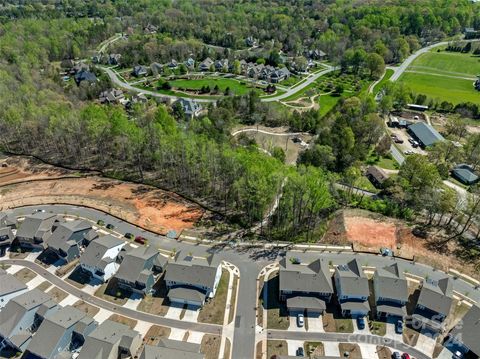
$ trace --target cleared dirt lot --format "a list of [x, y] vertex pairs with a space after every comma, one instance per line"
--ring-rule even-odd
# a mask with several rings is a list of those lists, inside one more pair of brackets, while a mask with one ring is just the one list
[[163, 234], [173, 231], [178, 235], [185, 229], [192, 228], [196, 222], [200, 220], [204, 214], [204, 210], [199, 206], [188, 201], [172, 193], [149, 186], [133, 184], [104, 178], [97, 176], [91, 176], [75, 178], [75, 174], [68, 171], [60, 171], [53, 167], [37, 163], [25, 158], [10, 158], [0, 163], [8, 163], [8, 167], [0, 167], [0, 171], [8, 171], [16, 174], [2, 177], [0, 172], [0, 185], [1, 209], [30, 205], [54, 203], [60, 203], [89, 206], [106, 212], [155, 232]]

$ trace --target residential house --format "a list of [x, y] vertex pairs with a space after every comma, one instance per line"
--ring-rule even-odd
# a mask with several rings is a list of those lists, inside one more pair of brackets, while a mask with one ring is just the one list
[[96, 327], [97, 323], [83, 311], [68, 305], [46, 316], [28, 345], [25, 352], [24, 359], [55, 359], [60, 354], [64, 352], [68, 352], [72, 349], [80, 347], [85, 342], [85, 337], [93, 331]]
[[62, 259], [67, 262], [70, 262], [80, 256], [80, 247], [83, 243], [84, 237], [92, 228], [89, 222], [81, 220], [77, 220], [59, 224], [50, 236], [46, 240], [46, 252], [54, 254], [58, 259]]
[[246, 75], [250, 78], [258, 79], [259, 78], [261, 73], [264, 66], [263, 64], [258, 65], [252, 64], [250, 64], [247, 66]]
[[291, 75], [290, 71], [285, 67], [284, 67], [274, 71], [270, 76], [270, 81], [273, 83], [278, 83], [289, 78]]
[[18, 228], [14, 242], [23, 248], [32, 249], [39, 249], [43, 250], [43, 243], [45, 239], [49, 237], [52, 232], [54, 224], [57, 219], [57, 215], [44, 212], [38, 212], [28, 216], [26, 216], [22, 222], [18, 224]]
[[99, 101], [102, 103], [114, 104], [117, 103], [122, 102], [125, 98], [122, 90], [118, 89], [108, 89], [110, 90], [103, 91], [99, 96]]
[[312, 50], [307, 50], [304, 55], [307, 58], [315, 60], [321, 60], [319, 61], [325, 60], [326, 56], [326, 53], [319, 49], [314, 49]]
[[78, 73], [82, 71], [90, 71], [90, 68], [88, 64], [81, 62], [77, 62], [79, 63], [75, 63], [75, 64], [70, 70], [70, 74], [73, 75]]
[[323, 313], [327, 305], [331, 300], [334, 290], [328, 263], [319, 258], [311, 262], [303, 263], [301, 258], [295, 253], [288, 252], [285, 257], [280, 261], [279, 280], [279, 296], [280, 301], [285, 302], [288, 309], [291, 313], [305, 311], [315, 313]]
[[480, 342], [479, 338], [480, 328], [480, 305], [474, 304], [463, 318], [453, 329], [450, 333], [447, 343], [452, 343], [461, 348], [461, 352], [465, 353], [467, 358], [470, 356], [467, 355], [474, 354], [470, 357], [480, 357]]
[[178, 66], [178, 62], [176, 60], [172, 59], [171, 60], [167, 65], [170, 69], [176, 69]]
[[138, 77], [146, 76], [148, 74], [148, 70], [146, 67], [141, 65], [136, 65], [138, 66], [134, 66], [132, 73], [133, 76]]
[[480, 32], [476, 30], [475, 29], [470, 27], [466, 27], [464, 30], [464, 33], [465, 39], [474, 39], [479, 37]]
[[0, 268], [0, 310], [13, 298], [18, 296], [24, 293], [28, 290], [28, 287], [14, 276], [8, 273], [4, 270]]
[[334, 275], [337, 297], [343, 316], [359, 317], [363, 317], [368, 315], [370, 311], [370, 306], [368, 300], [370, 293], [368, 279], [363, 270], [358, 260], [354, 259], [346, 264], [337, 266]]
[[106, 320], [88, 335], [77, 359], [115, 359], [120, 358], [133, 357], [140, 346], [142, 341], [142, 337], [138, 332], [131, 329], [127, 326], [110, 320]]
[[227, 70], [228, 68], [228, 63], [229, 63], [228, 59], [222, 59], [220, 60], [216, 60], [214, 63], [214, 67], [216, 71], [222, 72]]
[[403, 271], [400, 267], [398, 263], [397, 263], [381, 268], [377, 268], [374, 274], [373, 281], [377, 318], [385, 318], [389, 317], [398, 318], [404, 320], [407, 314], [406, 307], [409, 298], [408, 289], [408, 285]]
[[119, 65], [121, 57], [121, 54], [109, 54], [108, 63], [110, 65]]
[[11, 244], [14, 239], [14, 235], [12, 229], [7, 227], [3, 227], [5, 228], [0, 228], [0, 257], [4, 256], [6, 254], [7, 250], [11, 245]]
[[74, 79], [78, 87], [82, 82], [86, 82], [90, 84], [93, 84], [97, 82], [97, 78], [95, 74], [92, 72], [84, 70], [81, 70], [75, 74]]
[[148, 102], [148, 99], [144, 93], [137, 93], [139, 94], [134, 94], [131, 99], [131, 102], [134, 104], [139, 103], [144, 104]]
[[200, 352], [201, 348], [200, 344], [161, 338], [159, 342], [156, 346], [150, 345], [145, 345], [143, 350], [140, 356], [140, 359], [169, 359], [173, 358], [178, 359], [203, 359], [206, 357]]
[[466, 185], [472, 185], [476, 183], [480, 180], [480, 177], [476, 174], [474, 169], [470, 166], [466, 164], [458, 164], [451, 172], [452, 176], [460, 182]]
[[186, 69], [193, 70], [195, 67], [195, 63], [194, 59], [190, 57], [190, 58], [187, 59], [184, 63], [184, 65], [188, 68]]
[[365, 175], [374, 186], [379, 189], [383, 188], [383, 185], [385, 181], [389, 178], [389, 176], [384, 170], [377, 166], [368, 166], [367, 170]]
[[125, 244], [125, 242], [110, 235], [106, 235], [93, 240], [88, 246], [80, 258], [80, 265], [81, 269], [89, 273], [94, 278], [102, 282], [108, 281], [116, 272], [120, 265], [115, 261]]
[[184, 114], [189, 118], [191, 118], [199, 116], [202, 110], [202, 106], [197, 102], [192, 99], [188, 98], [181, 98], [175, 102], [180, 105], [183, 110]]
[[157, 62], [153, 62], [150, 66], [150, 69], [153, 75], [156, 76], [161, 75], [159, 74], [163, 73], [163, 65]]
[[92, 59], [91, 57], [93, 63], [96, 64], [102, 63], [101, 62], [103, 58], [103, 54], [101, 53], [95, 53], [92, 57]]
[[15, 229], [17, 226], [17, 222], [16, 218], [11, 215], [5, 214], [7, 213], [0, 212], [0, 228], [4, 228], [7, 227], [13, 229]]
[[140, 246], [125, 252], [123, 259], [119, 268], [114, 277], [117, 279], [118, 287], [125, 290], [143, 295], [151, 293], [155, 282], [154, 272], [160, 272], [165, 266], [166, 262], [166, 258], [160, 255], [157, 249], [152, 246]]
[[57, 309], [57, 305], [49, 295], [37, 289], [33, 289], [10, 300], [4, 308], [0, 312], [0, 348], [9, 348], [18, 351], [23, 352], [28, 345], [34, 333], [46, 315], [50, 314]]
[[145, 34], [153, 34], [157, 33], [158, 29], [158, 27], [154, 25], [150, 24], [148, 24], [148, 25], [144, 27], [144, 30]]
[[252, 36], [248, 36], [245, 40], [246, 45], [249, 47], [254, 47], [258, 46], [258, 40], [256, 39]]
[[420, 146], [424, 148], [428, 147], [436, 143], [444, 140], [443, 136], [434, 128], [430, 125], [424, 122], [417, 122], [417, 123], [410, 125], [407, 130], [412, 137], [419, 142]]
[[165, 279], [168, 292], [167, 295], [171, 303], [201, 306], [210, 298], [214, 298], [222, 273], [221, 266], [212, 255], [205, 259], [196, 258], [189, 256], [180, 259], [180, 252], [174, 262], [170, 262], [166, 270]]
[[83, 246], [87, 247], [92, 241], [100, 237], [99, 236], [98, 232], [95, 229], [91, 229], [86, 233], [84, 235], [83, 242]]
[[270, 76], [275, 72], [275, 68], [272, 66], [268, 65], [266, 66], [262, 66], [262, 67], [260, 71], [259, 78], [263, 80], [269, 81], [270, 80]]
[[210, 71], [212, 66], [214, 63], [214, 61], [208, 57], [206, 59], [202, 61], [199, 65], [199, 70], [202, 71]]
[[417, 302], [416, 307], [412, 316], [412, 325], [416, 328], [426, 328], [440, 333], [444, 328], [444, 322], [450, 311], [453, 301], [453, 280], [447, 276], [439, 280], [427, 279], [423, 281], [419, 296]]

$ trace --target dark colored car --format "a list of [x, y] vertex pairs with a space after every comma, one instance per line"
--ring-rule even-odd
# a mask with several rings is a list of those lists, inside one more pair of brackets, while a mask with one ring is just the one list
[[398, 334], [402, 334], [403, 332], [403, 322], [402, 320], [398, 320], [395, 326], [395, 332]]
[[144, 245], [146, 241], [145, 238], [141, 237], [142, 236], [137, 236], [134, 241], [143, 245], [143, 243]]
[[392, 354], [392, 358], [395, 359], [401, 359], [401, 356], [399, 352], [395, 352]]
[[366, 325], [366, 322], [364, 317], [358, 317], [357, 319], [357, 323], [358, 329], [362, 330], [365, 329]]
[[127, 232], [128, 233], [125, 233], [124, 237], [128, 239], [133, 239], [134, 237], [135, 236], [131, 233]]
[[106, 225], [104, 224], [106, 223], [102, 220], [98, 220], [97, 223], [97, 225], [102, 226]]
[[111, 229], [111, 230], [115, 228], [113, 224], [107, 224], [106, 227], [107, 229]]
[[300, 357], [304, 357], [304, 349], [301, 347], [299, 347], [296, 352], [296, 356]]

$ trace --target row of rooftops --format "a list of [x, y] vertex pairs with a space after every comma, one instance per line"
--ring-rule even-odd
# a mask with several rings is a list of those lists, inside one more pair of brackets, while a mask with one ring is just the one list
[[[99, 325], [94, 319], [81, 310], [69, 305], [62, 307], [52, 300], [51, 296], [35, 288], [10, 300], [0, 314], [0, 343], [16, 351], [21, 351], [38, 358], [52, 359], [57, 358], [72, 358], [72, 350], [79, 350], [78, 359], [106, 359], [126, 354], [133, 357], [140, 349], [142, 342], [142, 335], [138, 332], [125, 325], [108, 319]], [[205, 358], [200, 352], [200, 345], [165, 339], [161, 339], [157, 346], [145, 345], [139, 357], [144, 359], [181, 358]]]

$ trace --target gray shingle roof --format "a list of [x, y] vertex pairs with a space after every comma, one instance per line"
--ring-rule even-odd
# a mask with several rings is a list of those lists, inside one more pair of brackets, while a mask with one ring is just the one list
[[83, 254], [80, 258], [80, 263], [83, 264], [94, 267], [98, 267], [103, 257], [108, 250], [124, 243], [125, 242], [110, 235], [106, 235], [93, 240], [85, 250]]
[[56, 217], [55, 214], [39, 212], [29, 216], [26, 216], [24, 220], [21, 224], [16, 234], [17, 237], [20, 237], [32, 239], [39, 233], [49, 231], [51, 228], [51, 224]]
[[395, 264], [382, 268], [378, 268], [376, 272], [374, 277], [374, 281], [377, 282], [376, 288], [377, 292], [374, 294], [378, 297], [405, 302], [408, 300], [408, 285], [403, 271], [396, 262]]
[[[140, 334], [127, 326], [110, 320], [106, 320], [91, 333], [87, 337], [84, 345], [80, 352], [78, 359], [106, 359], [110, 358], [111, 353], [117, 351], [119, 346], [122, 345], [122, 340], [125, 338], [135, 338]], [[130, 349], [129, 347], [124, 349]]]
[[213, 259], [209, 259], [208, 261], [195, 258], [186, 257], [185, 259], [181, 260], [178, 259], [174, 262], [169, 264], [166, 271], [165, 278], [166, 281], [173, 281], [179, 283], [196, 286], [203, 286], [209, 288], [213, 288], [215, 281], [216, 273], [218, 266], [213, 264]]
[[76, 242], [72, 243], [70, 239], [76, 232], [85, 231], [91, 228], [91, 226], [88, 222], [80, 220], [75, 221], [67, 222], [59, 224], [54, 231], [46, 241], [47, 242], [47, 246], [55, 250], [62, 250], [67, 252], [68, 248], [77, 243]]
[[173, 288], [168, 291], [168, 296], [170, 300], [175, 299], [180, 299], [186, 301], [193, 301], [197, 302], [202, 303], [205, 301], [206, 294], [194, 288], [176, 287], [177, 288]]
[[479, 338], [480, 328], [480, 307], [478, 304], [471, 307], [460, 323], [451, 331], [451, 336], [462, 343], [476, 355], [480, 357], [480, 342]]
[[157, 346], [145, 345], [144, 349], [140, 355], [140, 359], [170, 359], [174, 358], [177, 359], [203, 359], [206, 357], [200, 353], [200, 345], [191, 343], [166, 339], [161, 339]]
[[[71, 306], [67, 306], [47, 316], [42, 323], [33, 337], [27, 348], [28, 351], [42, 358], [53, 358], [54, 355], [59, 343], [66, 334], [67, 330], [74, 327], [77, 323], [87, 316], [85, 312]], [[71, 337], [67, 339], [71, 340]]]
[[326, 309], [326, 305], [325, 301], [317, 297], [301, 296], [288, 297], [286, 303], [288, 309], [299, 308], [309, 310], [315, 310], [322, 311]]
[[424, 146], [428, 146], [432, 145], [437, 142], [444, 140], [443, 136], [435, 129], [430, 125], [424, 122], [419, 122], [409, 126], [408, 128], [421, 142]]
[[461, 164], [457, 166], [452, 170], [452, 174], [463, 183], [466, 184], [471, 184], [476, 182], [479, 178], [475, 173], [472, 167], [465, 164]]
[[439, 313], [445, 316], [449, 314], [453, 299], [453, 283], [449, 276], [439, 280], [425, 280], [422, 287], [416, 306], [420, 305], [436, 313]]
[[135, 283], [141, 276], [142, 272], [146, 269], [148, 269], [150, 274], [153, 264], [147, 268], [145, 267], [148, 260], [159, 255], [158, 250], [151, 246], [140, 246], [130, 251], [125, 255], [123, 260], [115, 276], [116, 278], [133, 283]]
[[14, 276], [3, 271], [1, 272], [0, 273], [0, 297], [26, 289], [27, 287], [24, 283], [19, 280]]
[[6, 244], [10, 244], [14, 238], [13, 232], [12, 232], [11, 228], [10, 228], [6, 227], [8, 228], [0, 228], [0, 238], [4, 238], [6, 238], [2, 240], [0, 239], [0, 244], [4, 245]]
[[280, 262], [280, 291], [305, 292], [326, 293], [333, 294], [333, 286], [328, 264], [322, 259], [318, 259], [307, 265], [301, 264], [294, 264], [290, 262], [291, 255], [287, 254]]
[[368, 297], [370, 294], [368, 279], [363, 270], [360, 264], [356, 258], [345, 265], [338, 266], [335, 271], [335, 276], [338, 277], [342, 290], [342, 295], [351, 296], [364, 296]]
[[12, 332], [20, 321], [28, 311], [38, 309], [43, 303], [51, 300], [51, 297], [38, 289], [33, 289], [30, 291], [22, 294], [10, 300], [0, 313], [0, 336], [5, 337], [11, 337], [14, 333]]

